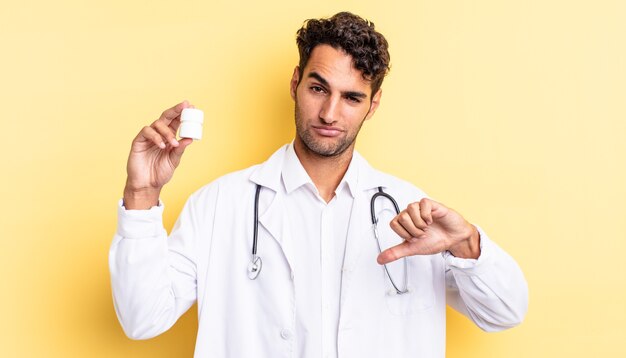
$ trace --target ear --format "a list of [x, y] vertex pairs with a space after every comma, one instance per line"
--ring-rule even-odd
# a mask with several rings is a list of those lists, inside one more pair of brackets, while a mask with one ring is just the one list
[[295, 101], [296, 99], [297, 85], [298, 87], [300, 76], [300, 71], [299, 66], [295, 66], [293, 74], [290, 83], [290, 93], [293, 100]]
[[372, 100], [369, 111], [366, 116], [365, 119], [366, 120], [370, 119], [374, 114], [380, 103], [381, 95], [382, 97], [382, 88], [379, 88], [372, 98]]

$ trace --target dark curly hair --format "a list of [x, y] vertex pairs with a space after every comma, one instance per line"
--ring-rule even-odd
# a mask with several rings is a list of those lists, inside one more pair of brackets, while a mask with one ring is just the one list
[[320, 44], [327, 44], [336, 49], [341, 49], [352, 57], [355, 68], [361, 71], [364, 79], [371, 82], [372, 96], [376, 93], [382, 84], [384, 78], [390, 68], [390, 56], [388, 50], [388, 44], [383, 35], [376, 31], [373, 23], [349, 12], [340, 12], [327, 19], [310, 19], [305, 21], [302, 27], [297, 32], [296, 42], [298, 46], [300, 58], [299, 63], [301, 81], [304, 69], [314, 48]]

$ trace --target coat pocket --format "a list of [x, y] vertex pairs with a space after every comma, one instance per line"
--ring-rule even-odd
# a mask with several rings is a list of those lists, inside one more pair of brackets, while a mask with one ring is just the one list
[[[432, 308], [435, 302], [435, 294], [433, 268], [431, 262], [430, 256], [413, 256], [407, 258], [407, 283], [408, 292], [399, 295], [390, 283], [392, 282], [388, 282], [388, 289], [385, 295], [385, 299], [390, 313], [403, 316], [423, 311]], [[396, 285], [401, 289], [404, 287], [404, 270], [402, 260], [398, 260], [390, 265], [388, 263], [388, 269]]]

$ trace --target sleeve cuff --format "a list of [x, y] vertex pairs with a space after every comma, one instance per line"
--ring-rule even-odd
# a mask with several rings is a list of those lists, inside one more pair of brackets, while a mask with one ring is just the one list
[[161, 200], [159, 199], [158, 204], [146, 210], [127, 210], [123, 205], [123, 199], [120, 199], [118, 203], [118, 215], [117, 234], [125, 238], [132, 239], [138, 239], [157, 236], [161, 234], [164, 230], [163, 226], [162, 217], [164, 206]]
[[494, 244], [488, 237], [484, 231], [479, 226], [475, 225], [480, 235], [480, 248], [481, 252], [478, 259], [467, 259], [455, 257], [451, 252], [447, 251], [442, 252], [442, 255], [448, 267], [466, 272], [467, 273], [479, 273], [482, 269], [489, 265], [485, 265], [490, 259], [493, 249]]

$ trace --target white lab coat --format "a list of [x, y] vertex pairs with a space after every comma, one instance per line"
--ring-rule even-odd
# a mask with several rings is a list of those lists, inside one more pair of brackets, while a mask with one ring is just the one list
[[[262, 164], [227, 175], [200, 189], [189, 198], [169, 238], [161, 223], [163, 205], [142, 211], [119, 208], [118, 228], [110, 250], [110, 270], [116, 312], [126, 334], [133, 339], [151, 338], [167, 330], [194, 302], [198, 303], [199, 324], [195, 357], [300, 357], [303, 348], [300, 337], [307, 333], [296, 331], [295, 293], [292, 247], [297, 244], [297, 228], [290, 228], [288, 214], [281, 203], [285, 194], [280, 176], [286, 145]], [[379, 252], [373, 237], [370, 215], [370, 199], [380, 185], [397, 200], [401, 210], [425, 195], [411, 184], [372, 169], [356, 151], [352, 165], [358, 165], [358, 192], [355, 197], [349, 225], [341, 288], [338, 351], [338, 357], [445, 357], [445, 308], [447, 303], [464, 314], [486, 331], [502, 330], [520, 324], [527, 310], [527, 286], [521, 271], [513, 259], [488, 238], [480, 228], [482, 253], [478, 260], [458, 259], [448, 253], [426, 256], [413, 256], [408, 259], [410, 293], [403, 295], [391, 294], [389, 281], [375, 259]], [[263, 260], [263, 268], [257, 280], [248, 279], [247, 268], [251, 258], [255, 184], [263, 185], [259, 208], [259, 254]], [[390, 203], [383, 201], [376, 208], [380, 216], [391, 209]], [[401, 265], [393, 264], [394, 280], [402, 281]], [[299, 292], [298, 294], [320, 294], [315, 292]]]

